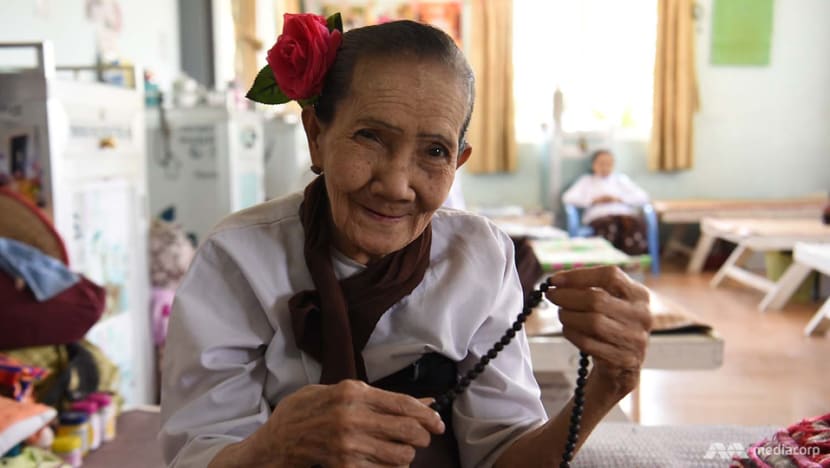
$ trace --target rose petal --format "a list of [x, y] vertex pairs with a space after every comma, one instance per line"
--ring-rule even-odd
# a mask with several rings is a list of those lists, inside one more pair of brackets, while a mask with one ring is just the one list
[[284, 31], [273, 48], [268, 51], [267, 58], [280, 88], [289, 98], [300, 100], [310, 98], [319, 93], [326, 74], [334, 60], [342, 39], [340, 31], [329, 32], [324, 17], [310, 14], [284, 14]]

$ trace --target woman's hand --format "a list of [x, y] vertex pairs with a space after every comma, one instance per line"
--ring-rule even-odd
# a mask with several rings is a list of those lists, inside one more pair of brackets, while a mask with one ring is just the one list
[[441, 434], [445, 429], [439, 415], [427, 405], [431, 400], [419, 400], [406, 395], [380, 390], [359, 381], [350, 380], [334, 385], [309, 385], [282, 400], [277, 406], [267, 422], [252, 437], [251, 443], [274, 463], [270, 466], [379, 467], [407, 466], [414, 459], [415, 447], [427, 447], [433, 434]]
[[592, 374], [599, 382], [616, 396], [621, 398], [637, 386], [651, 327], [651, 315], [648, 307], [649, 294], [646, 288], [632, 280], [617, 267], [597, 267], [557, 273], [548, 280], [553, 287], [547, 291], [547, 298], [559, 307], [559, 318], [563, 325], [563, 336], [583, 351], [591, 355], [594, 365]]

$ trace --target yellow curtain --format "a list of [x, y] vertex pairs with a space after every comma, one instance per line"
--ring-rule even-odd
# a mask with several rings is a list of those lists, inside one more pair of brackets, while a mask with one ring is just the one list
[[693, 148], [693, 116], [699, 105], [695, 62], [693, 0], [658, 0], [658, 20], [657, 43], [654, 74], [654, 93], [652, 134], [649, 149], [649, 169], [659, 171], [672, 171], [692, 168], [694, 163]]
[[512, 0], [472, 0], [468, 55], [476, 77], [476, 103], [469, 129], [468, 139], [473, 147], [473, 153], [465, 168], [472, 173], [489, 173], [511, 171], [515, 170], [517, 161], [514, 123], [512, 39]]
[[264, 64], [259, 63], [257, 55], [263, 44], [257, 36], [256, 19], [256, 0], [233, 0], [232, 8], [236, 38], [236, 75], [243, 87], [247, 86], [254, 81], [255, 77]]

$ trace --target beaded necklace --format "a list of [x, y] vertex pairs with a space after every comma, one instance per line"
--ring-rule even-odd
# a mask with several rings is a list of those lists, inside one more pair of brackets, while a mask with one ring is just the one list
[[[454, 399], [468, 388], [472, 381], [482, 373], [490, 361], [496, 358], [498, 354], [505, 346], [509, 344], [517, 332], [521, 330], [526, 319], [541, 302], [544, 295], [551, 286], [547, 280], [531, 293], [522, 310], [510, 328], [508, 328], [500, 340], [495, 343], [485, 355], [480, 358], [479, 362], [460, 379], [454, 388], [437, 397], [431, 405], [432, 409], [439, 412], [451, 404]], [[580, 424], [584, 408], [585, 385], [588, 373], [589, 359], [586, 353], [580, 352], [578, 375], [574, 392], [574, 402], [571, 415], [567, 440], [559, 468], [569, 468], [579, 437]]]

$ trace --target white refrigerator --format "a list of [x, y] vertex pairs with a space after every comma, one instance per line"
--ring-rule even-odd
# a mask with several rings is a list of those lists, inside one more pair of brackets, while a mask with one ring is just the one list
[[83, 68], [76, 68], [68, 78], [54, 63], [51, 43], [0, 43], [0, 52], [19, 51], [25, 56], [35, 58], [29, 63], [0, 63], [0, 173], [15, 180], [17, 186], [49, 213], [67, 246], [71, 268], [82, 273], [107, 290], [107, 308], [103, 316], [87, 335], [120, 369], [120, 393], [128, 406], [152, 402], [155, 385], [148, 299], [149, 279], [147, 260], [148, 211], [147, 204], [144, 98], [137, 70], [123, 71], [130, 74], [131, 88], [83, 80]]

